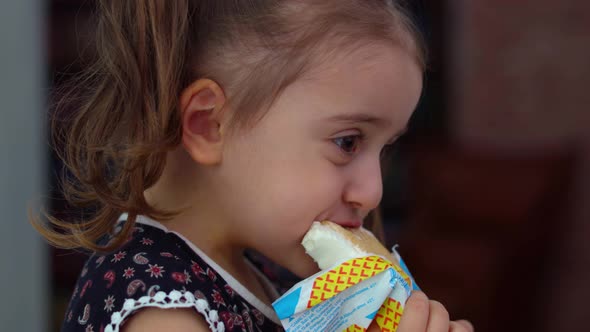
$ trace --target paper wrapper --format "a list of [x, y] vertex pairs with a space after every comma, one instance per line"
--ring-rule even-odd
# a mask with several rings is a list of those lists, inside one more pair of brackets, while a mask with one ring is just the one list
[[394, 253], [398, 258], [401, 268], [380, 256], [369, 256], [350, 259], [318, 273], [298, 283], [275, 302], [273, 306], [283, 326], [287, 332], [320, 331], [365, 331], [374, 319], [382, 331], [396, 331], [407, 299], [413, 289], [418, 289], [406, 266], [394, 249]]

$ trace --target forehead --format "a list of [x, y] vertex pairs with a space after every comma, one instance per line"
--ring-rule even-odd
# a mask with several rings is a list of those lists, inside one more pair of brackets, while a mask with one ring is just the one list
[[301, 79], [293, 83], [285, 92], [285, 97], [293, 103], [297, 103], [300, 107], [299, 111], [317, 119], [337, 117], [342, 114], [361, 113], [369, 116], [383, 118], [393, 123], [406, 122], [417, 103], [422, 89], [422, 71], [412, 56], [400, 47], [384, 45], [376, 45], [333, 56], [325, 59]]

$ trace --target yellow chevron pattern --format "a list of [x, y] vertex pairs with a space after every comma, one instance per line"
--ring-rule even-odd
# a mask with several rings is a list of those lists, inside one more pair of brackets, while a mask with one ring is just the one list
[[381, 307], [374, 319], [376, 321], [382, 332], [394, 332], [398, 329], [399, 322], [403, 313], [403, 308], [401, 303], [389, 297], [388, 299]]
[[[356, 258], [345, 262], [333, 269], [328, 271], [316, 278], [312, 287], [312, 291], [307, 307], [310, 308], [332, 297], [354, 285], [374, 276], [379, 273], [391, 268], [398, 272], [402, 277], [411, 287], [412, 283], [411, 279], [401, 268], [382, 258], [377, 256], [367, 256], [369, 257]], [[396, 332], [403, 311], [402, 304], [394, 299], [389, 298], [383, 304], [374, 319], [376, 321], [382, 332]], [[352, 325], [345, 330], [345, 332], [365, 332], [366, 329], [357, 325]]]
[[343, 263], [334, 269], [327, 272], [316, 278], [312, 287], [312, 292], [308, 304], [308, 309], [328, 299], [350, 287], [381, 272], [395, 265], [377, 256], [369, 256], [367, 257], [352, 259]]

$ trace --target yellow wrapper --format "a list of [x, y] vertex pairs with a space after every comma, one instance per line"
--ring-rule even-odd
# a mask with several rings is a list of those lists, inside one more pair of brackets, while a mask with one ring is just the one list
[[412, 290], [417, 288], [405, 265], [396, 252], [402, 267], [397, 266], [384, 258], [379, 256], [367, 256], [350, 259], [318, 273], [298, 283], [281, 297], [273, 305], [286, 331], [290, 332], [309, 331], [365, 331], [374, 319], [382, 331], [396, 331], [406, 301]]

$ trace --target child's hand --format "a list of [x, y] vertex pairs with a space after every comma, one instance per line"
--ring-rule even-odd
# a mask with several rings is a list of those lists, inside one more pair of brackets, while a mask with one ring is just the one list
[[[464, 320], [456, 321], [450, 321], [448, 312], [441, 303], [428, 299], [426, 295], [422, 292], [417, 291], [412, 293], [406, 304], [397, 332], [473, 332], [474, 328], [470, 323]], [[376, 324], [372, 324], [367, 331], [372, 332], [379, 332], [380, 330]]]

